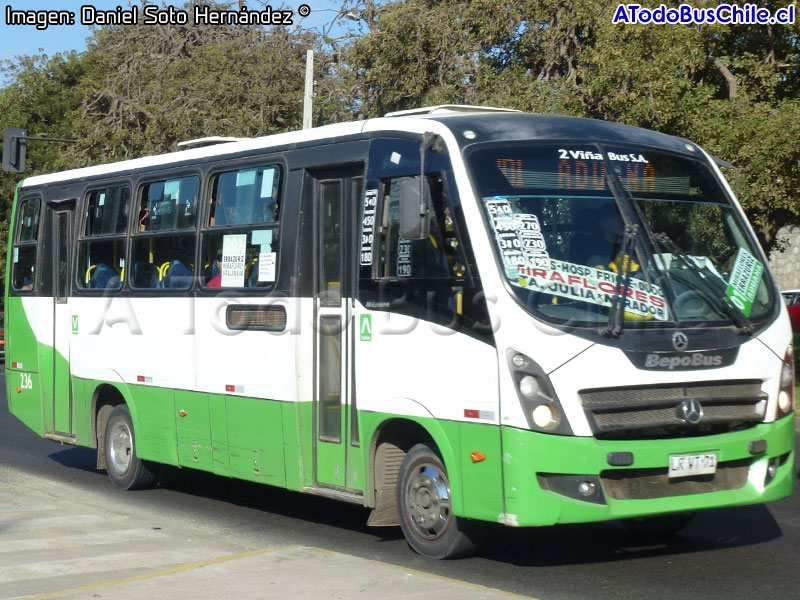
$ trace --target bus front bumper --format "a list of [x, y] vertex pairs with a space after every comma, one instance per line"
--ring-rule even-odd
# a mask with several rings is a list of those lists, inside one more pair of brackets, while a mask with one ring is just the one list
[[[536, 526], [599, 521], [767, 502], [788, 496], [792, 492], [794, 455], [794, 415], [774, 423], [764, 424], [739, 432], [692, 438], [648, 440], [598, 440], [594, 438], [548, 435], [506, 427], [502, 428], [503, 446], [505, 510], [499, 521], [515, 526]], [[715, 454], [717, 462], [716, 473], [676, 478], [668, 478], [669, 456], [694, 456]]]

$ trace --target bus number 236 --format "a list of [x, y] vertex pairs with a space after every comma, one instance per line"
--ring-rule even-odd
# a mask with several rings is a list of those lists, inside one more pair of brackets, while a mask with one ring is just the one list
[[20, 373], [20, 388], [22, 389], [29, 390], [33, 389], [33, 384], [31, 376], [29, 373]]

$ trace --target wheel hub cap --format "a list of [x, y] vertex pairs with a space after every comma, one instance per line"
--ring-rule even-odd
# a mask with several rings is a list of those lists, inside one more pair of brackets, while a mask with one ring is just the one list
[[416, 533], [426, 539], [434, 539], [440, 536], [446, 528], [451, 518], [449, 492], [449, 484], [444, 474], [432, 465], [422, 465], [409, 483], [406, 492], [407, 505], [411, 518], [417, 529]]
[[115, 424], [111, 432], [111, 439], [106, 441], [109, 445], [110, 451], [109, 456], [112, 467], [119, 473], [126, 473], [130, 465], [132, 454], [132, 434], [126, 423], [120, 423]]

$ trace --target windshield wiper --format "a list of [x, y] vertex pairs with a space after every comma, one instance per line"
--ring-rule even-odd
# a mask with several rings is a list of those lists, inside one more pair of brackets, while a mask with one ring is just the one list
[[[656, 264], [651, 247], [656, 247], [654, 235], [637, 204], [622, 182], [620, 172], [614, 168], [609, 160], [604, 148], [597, 147], [603, 154], [606, 167], [606, 181], [625, 224], [626, 243], [633, 245], [640, 257], [640, 262], [643, 266], [642, 273], [648, 286], [653, 286], [648, 269], [650, 264], [655, 271], [664, 273], [668, 285], [674, 296], [674, 289], [669, 274], [662, 269]], [[617, 279], [618, 285], [615, 291], [609, 318], [609, 323], [603, 335], [617, 337], [622, 332], [625, 303], [630, 279], [630, 268], [628, 268], [624, 282], [624, 288], [619, 288], [621, 269]], [[676, 322], [679, 322], [670, 294], [666, 293], [664, 297], [668, 309], [674, 317]], [[650, 246], [639, 238], [640, 227], [650, 242]], [[627, 256], [623, 251], [622, 257]]]
[[630, 283], [631, 264], [633, 259], [628, 253], [638, 234], [638, 225], [625, 224], [624, 237], [619, 256], [621, 257], [618, 265], [616, 285], [609, 314], [609, 322], [602, 335], [613, 337], [618, 337], [622, 331], [625, 306], [625, 302]]
[[[727, 286], [723, 280], [703, 262], [703, 266], [699, 265], [692, 256], [681, 249], [667, 234], [662, 232], [654, 235], [654, 239], [666, 248], [697, 276], [697, 279], [706, 283], [703, 296], [711, 299], [714, 305], [722, 310], [734, 323], [742, 334], [752, 335], [752, 323], [737, 307], [730, 302], [726, 294]], [[663, 265], [663, 256], [661, 260]]]

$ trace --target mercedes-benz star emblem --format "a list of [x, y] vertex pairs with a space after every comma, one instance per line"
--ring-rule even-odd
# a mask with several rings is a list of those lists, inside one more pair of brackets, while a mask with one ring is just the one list
[[682, 401], [678, 407], [678, 417], [690, 424], [696, 424], [703, 418], [703, 408], [699, 401], [693, 398]]
[[685, 351], [688, 347], [689, 342], [688, 337], [685, 333], [681, 332], [675, 332], [672, 337], [672, 343], [675, 350], [680, 351]]

